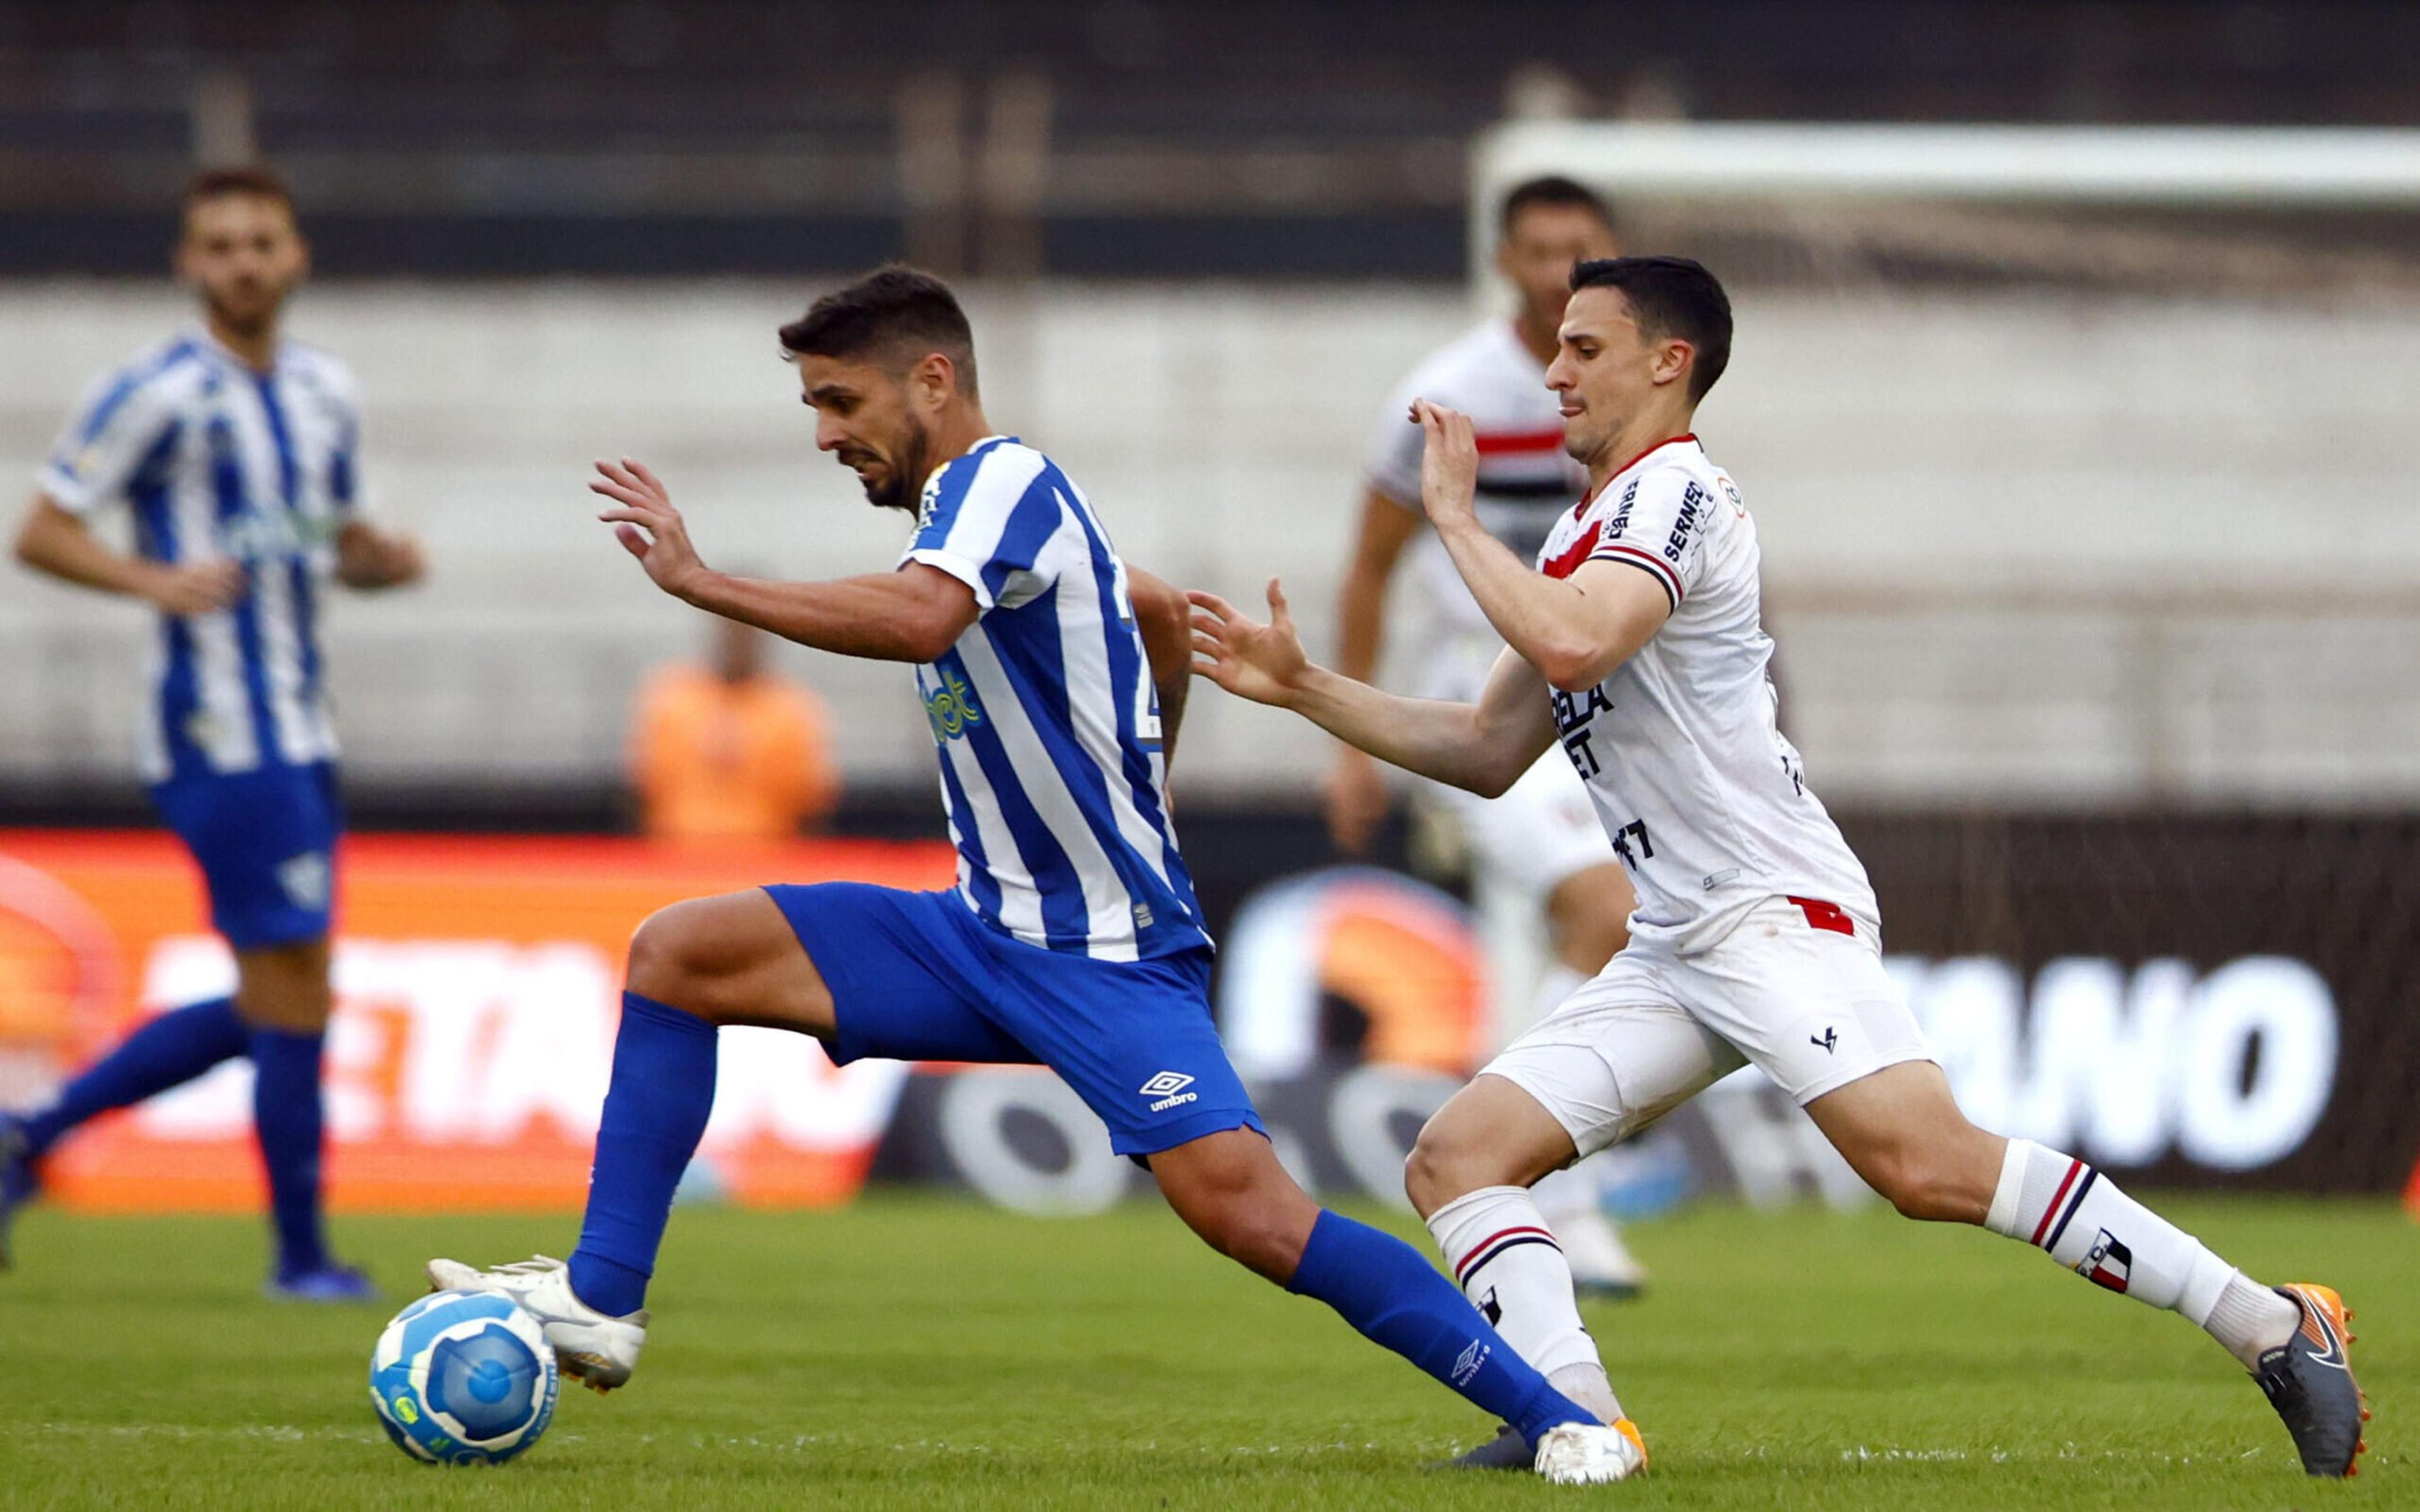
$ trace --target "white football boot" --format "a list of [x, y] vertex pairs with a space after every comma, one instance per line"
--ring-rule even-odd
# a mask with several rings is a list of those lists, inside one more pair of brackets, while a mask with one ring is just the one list
[[644, 1308], [615, 1319], [582, 1304], [571, 1289], [566, 1262], [540, 1256], [486, 1271], [444, 1257], [431, 1260], [426, 1269], [433, 1289], [496, 1293], [509, 1298], [539, 1320], [547, 1342], [555, 1350], [560, 1368], [600, 1394], [620, 1387], [629, 1380], [644, 1342], [649, 1315]]
[[1648, 1278], [1646, 1269], [1623, 1242], [1617, 1226], [1601, 1211], [1593, 1211], [1551, 1216], [1549, 1222], [1572, 1272], [1575, 1288], [1581, 1295], [1618, 1300], [1637, 1297], [1644, 1291]]
[[1612, 1425], [1569, 1423], [1551, 1428], [1540, 1438], [1533, 1463], [1534, 1472], [1551, 1484], [1586, 1485], [1618, 1482], [1646, 1468], [1647, 1457], [1639, 1431], [1625, 1418]]

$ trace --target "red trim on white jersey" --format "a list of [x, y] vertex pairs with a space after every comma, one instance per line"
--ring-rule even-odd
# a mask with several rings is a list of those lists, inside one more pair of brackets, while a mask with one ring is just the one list
[[1666, 446], [1683, 442], [1697, 443], [1698, 438], [1692, 433], [1685, 433], [1660, 440], [1631, 457], [1613, 471], [1608, 477], [1618, 476], [1628, 471], [1651, 455]]
[[[1668, 594], [1673, 609], [1677, 609], [1685, 595], [1677, 574], [1666, 561], [1651, 552], [1621, 543], [1607, 543], [1591, 554], [1589, 560], [1613, 560], [1648, 569]], [[1588, 540], [1592, 542], [1595, 538], [1593, 531]]]
[[1550, 429], [1516, 432], [1480, 433], [1474, 437], [1477, 451], [1481, 456], [1536, 455], [1560, 452], [1564, 443], [1563, 428], [1559, 425]]

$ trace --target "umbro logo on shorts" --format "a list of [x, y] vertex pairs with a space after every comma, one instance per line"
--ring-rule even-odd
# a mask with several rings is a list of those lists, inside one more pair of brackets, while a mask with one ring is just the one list
[[1154, 1075], [1137, 1090], [1141, 1095], [1157, 1099], [1149, 1104], [1148, 1111], [1155, 1113], [1197, 1101], [1198, 1094], [1186, 1090], [1196, 1079], [1191, 1074], [1164, 1071]]

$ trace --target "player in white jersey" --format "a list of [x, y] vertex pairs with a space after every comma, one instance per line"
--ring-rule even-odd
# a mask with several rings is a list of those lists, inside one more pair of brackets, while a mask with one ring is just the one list
[[[365, 1277], [329, 1257], [320, 1221], [322, 1039], [332, 1005], [328, 941], [340, 818], [334, 765], [336, 750], [318, 642], [318, 604], [326, 579], [364, 591], [411, 582], [422, 571], [416, 546], [365, 520], [358, 507], [358, 413], [351, 377], [332, 356], [279, 337], [282, 305], [309, 270], [286, 186], [266, 169], [206, 171], [186, 191], [176, 269], [202, 300], [203, 320], [97, 382], [41, 473], [15, 548], [24, 564], [64, 580], [144, 600], [158, 611], [147, 695], [137, 732], [137, 764], [156, 808], [194, 856], [208, 888], [211, 921], [236, 955], [236, 993], [157, 1014], [28, 1118], [0, 1115], [0, 1263], [6, 1260], [10, 1216], [38, 1191], [40, 1157], [85, 1120], [167, 1090], [239, 1056], [254, 1063], [256, 1130], [269, 1185], [277, 1252], [271, 1296], [341, 1302], [375, 1296]], [[132, 516], [134, 550], [119, 552], [89, 528], [119, 505]]]
[[1219, 1042], [1206, 998], [1212, 952], [1168, 810], [1165, 756], [1189, 671], [1184, 600], [1119, 559], [1093, 502], [1051, 459], [985, 420], [969, 321], [946, 285], [911, 269], [887, 268], [825, 297], [780, 333], [816, 420], [817, 444], [856, 471], [872, 503], [916, 513], [915, 530], [894, 571], [808, 584], [752, 581], [706, 569], [661, 483], [638, 464], [599, 465], [619, 538], [659, 587], [690, 603], [827, 651], [910, 664], [933, 735], [960, 879], [955, 888], [921, 893], [846, 883], [765, 888], [685, 902], [647, 918], [635, 935], [582, 1232], [570, 1258], [481, 1271], [448, 1259], [430, 1262], [432, 1284], [512, 1294], [539, 1318], [566, 1369], [601, 1391], [628, 1381], [645, 1335], [644, 1296], [675, 1190], [714, 1103], [718, 1025], [757, 1023], [816, 1035], [841, 1063], [860, 1057], [1049, 1065], [1103, 1119], [1115, 1150], [1144, 1162], [1175, 1211], [1212, 1246], [1291, 1291], [1324, 1301], [1364, 1335], [1508, 1420], [1537, 1473], [1559, 1483], [1619, 1479], [1642, 1463], [1634, 1427], [1598, 1422], [1528, 1366], [1416, 1249], [1316, 1204], [1286, 1173]]
[[[1357, 541], [1339, 597], [1338, 671], [1370, 682], [1380, 659], [1388, 585], [1403, 566], [1422, 609], [1413, 691], [1424, 698], [1476, 702], [1503, 646], [1421, 512], [1421, 432], [1403, 419], [1412, 402], [1422, 397], [1471, 415], [1480, 459], [1474, 510], [1486, 531], [1521, 557], [1534, 557], [1586, 476], [1565, 451], [1558, 402], [1544, 381], [1577, 262], [1616, 253], [1610, 212], [1594, 193], [1568, 177], [1545, 177], [1517, 184], [1503, 198], [1496, 265], [1519, 296], [1512, 316], [1488, 318], [1418, 364], [1388, 405], [1373, 448]], [[1493, 1047], [1500, 1049], [1605, 964], [1623, 943], [1632, 890], [1569, 764], [1549, 753], [1502, 795], [1488, 799], [1447, 784], [1422, 784], [1421, 803], [1454, 834], [1468, 860], [1473, 911], [1489, 957], [1495, 998]], [[1635, 1295], [1646, 1275], [1603, 1211], [1596, 1175], [1587, 1164], [1544, 1178], [1533, 1191], [1584, 1292]], [[1341, 742], [1326, 790], [1331, 836], [1346, 853], [1360, 852], [1389, 801], [1378, 766], [1366, 753]]]
[[1859, 1174], [1909, 1217], [1971, 1223], [2038, 1246], [2101, 1286], [2185, 1315], [2243, 1363], [2281, 1414], [2310, 1474], [2350, 1474], [2366, 1414], [2348, 1366], [2342, 1299], [2319, 1286], [2260, 1287], [2075, 1158], [1969, 1124], [1880, 957], [1879, 912], [1862, 869], [1808, 788], [1796, 752], [1777, 732], [1760, 609], [1757, 534], [1737, 489], [1690, 434], [1696, 406], [1727, 365], [1732, 331], [1729, 300], [1706, 270], [1682, 257], [1628, 257], [1580, 265], [1547, 382], [1560, 397], [1569, 451], [1589, 467], [1590, 490], [1530, 563], [1491, 538], [1471, 511], [1478, 456], [1469, 418], [1422, 402], [1424, 504], [1464, 579], [1509, 645], [1476, 704], [1398, 699], [1307, 663], [1272, 581], [1273, 625], [1258, 625], [1210, 594], [1194, 594], [1199, 664], [1231, 691], [1294, 710], [1383, 760], [1480, 792], [1498, 791], [1558, 743], [1583, 777], [1640, 893], [1630, 946], [1551, 1016], [1509, 1048], [1429, 1122], [1407, 1165], [1407, 1189], [1464, 1287], [1533, 1363], [1603, 1416], [1620, 1412], [1571, 1301], [1571, 1280], [1524, 1189], [1541, 1174], [1637, 1132], [1722, 1075], [1753, 1063], [1791, 1094]]

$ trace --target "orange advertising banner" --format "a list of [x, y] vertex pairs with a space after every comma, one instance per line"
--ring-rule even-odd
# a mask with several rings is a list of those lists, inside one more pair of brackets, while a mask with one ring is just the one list
[[[348, 839], [341, 853], [327, 1079], [330, 1203], [342, 1211], [577, 1207], [610, 1068], [627, 939], [648, 913], [678, 900], [770, 882], [856, 880], [917, 889], [948, 886], [955, 873], [944, 843], [818, 840], [764, 848], [670, 849], [636, 840], [365, 835]], [[234, 963], [209, 927], [198, 873], [172, 837], [147, 832], [0, 831], [0, 1099], [18, 1103], [118, 1039], [145, 1015], [230, 991]], [[845, 1201], [860, 1187], [908, 1069], [892, 1061], [833, 1067], [813, 1039], [767, 1029], [723, 1032], [716, 1111], [691, 1178], [744, 1203], [798, 1205]], [[240, 1058], [170, 1094], [93, 1124], [64, 1142], [47, 1165], [52, 1192], [70, 1207], [144, 1211], [256, 1209], [263, 1187], [250, 1135], [250, 1066]]]

